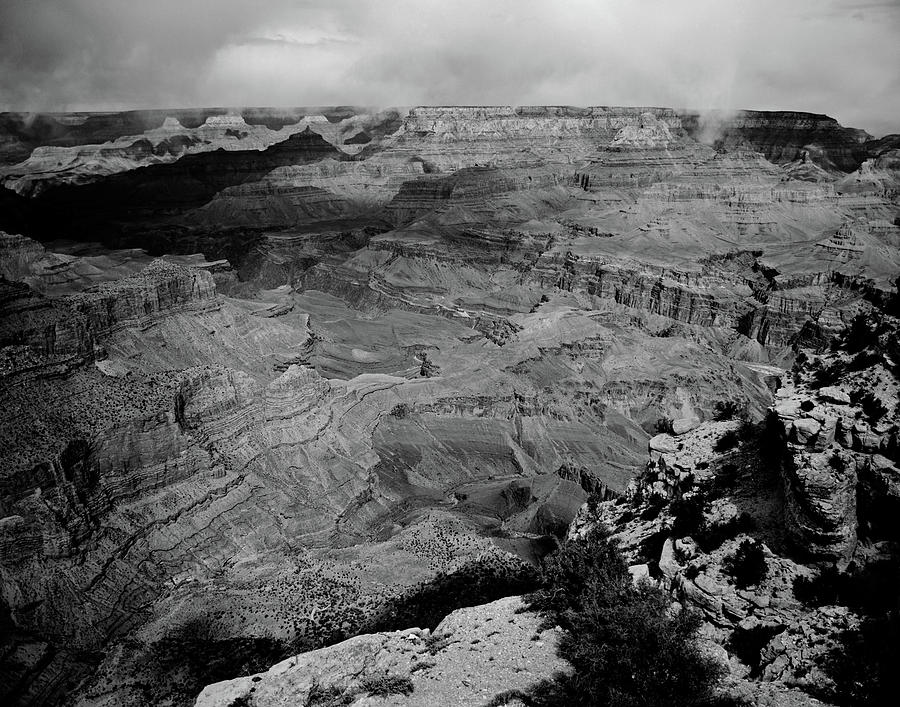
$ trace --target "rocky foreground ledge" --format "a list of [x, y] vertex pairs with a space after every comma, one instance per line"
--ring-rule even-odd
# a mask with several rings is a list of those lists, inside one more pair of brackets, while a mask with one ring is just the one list
[[[494, 699], [515, 690], [525, 691], [568, 665], [555, 654], [560, 629], [542, 629], [539, 615], [524, 611], [521, 597], [508, 597], [485, 605], [461, 609], [450, 614], [433, 630], [413, 628], [401, 631], [361, 635], [329, 647], [295, 656], [277, 664], [266, 672], [210, 685], [197, 698], [195, 707], [235, 707], [242, 704], [257, 707], [293, 707], [312, 704], [433, 706], [501, 704]], [[514, 700], [502, 704], [520, 704]]]

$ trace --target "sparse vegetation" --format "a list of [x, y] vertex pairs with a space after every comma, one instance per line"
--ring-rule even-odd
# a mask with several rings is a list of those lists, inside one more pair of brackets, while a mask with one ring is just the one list
[[500, 598], [533, 591], [538, 585], [538, 573], [532, 566], [522, 561], [511, 558], [502, 560], [498, 559], [492, 562], [473, 561], [451, 573], [440, 573], [431, 581], [420, 585], [401, 597], [388, 601], [363, 628], [363, 632], [389, 631], [414, 626], [433, 630], [444, 617], [459, 608], [487, 603]]

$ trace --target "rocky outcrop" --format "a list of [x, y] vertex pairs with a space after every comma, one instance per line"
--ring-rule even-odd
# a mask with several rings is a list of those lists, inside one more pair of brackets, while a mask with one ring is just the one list
[[87, 317], [65, 303], [43, 297], [23, 283], [8, 281], [0, 276], [0, 379], [11, 376], [34, 376], [65, 372], [94, 359], [97, 339]]
[[461, 609], [447, 616], [433, 632], [416, 628], [390, 633], [362, 635], [330, 647], [291, 657], [262, 673], [208, 686], [197, 698], [195, 707], [227, 707], [243, 700], [262, 707], [278, 707], [313, 701], [324, 694], [347, 705], [382, 704], [439, 707], [446, 705], [486, 704], [499, 695], [519, 690], [524, 692], [537, 683], [567, 669], [567, 664], [555, 655], [559, 630], [545, 628], [536, 614], [521, 612], [522, 602], [517, 596], [480, 606]]
[[84, 317], [98, 338], [106, 337], [118, 330], [127, 327], [147, 328], [160, 318], [179, 311], [208, 309], [219, 306], [212, 274], [208, 271], [188, 268], [159, 259], [154, 261], [137, 275], [90, 288], [80, 293], [65, 298], [66, 305]]
[[[897, 445], [895, 413], [881, 416], [876, 424], [871, 424], [859, 403], [867, 390], [859, 385], [871, 386], [878, 379], [877, 394], [891, 399], [897, 384], [879, 365], [873, 370], [846, 374], [839, 384], [819, 387], [809, 367], [778, 392], [777, 400], [770, 410], [770, 422], [785, 446], [784, 483], [786, 528], [798, 546], [815, 557], [824, 557], [846, 565], [853, 554], [859, 533], [869, 522], [857, 503], [861, 491], [866, 490], [883, 501], [869, 500], [869, 508], [891, 505], [891, 484], [873, 480], [892, 477], [872, 470], [888, 470], [892, 463], [884, 456], [894, 454]], [[845, 365], [840, 354], [823, 354], [815, 360], [816, 371], [824, 367]], [[883, 518], [875, 524], [884, 527]]]
[[18, 234], [9, 234], [0, 230], [0, 276], [11, 281], [23, 280], [25, 276], [31, 274], [32, 264], [44, 257], [46, 250], [34, 240]]

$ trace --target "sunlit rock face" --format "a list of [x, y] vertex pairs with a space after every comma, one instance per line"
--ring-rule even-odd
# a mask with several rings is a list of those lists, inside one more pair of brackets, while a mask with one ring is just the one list
[[[896, 138], [875, 139], [823, 117], [791, 112], [704, 116], [663, 108], [421, 107], [406, 110], [316, 109], [195, 110], [0, 118], [3, 162], [0, 193], [0, 613], [14, 704], [191, 704], [206, 684], [264, 670], [285, 657], [347, 638], [420, 584], [480, 567], [508, 578], [552, 548], [588, 497], [617, 497], [646, 465], [648, 444], [662, 429], [699, 437], [721, 400], [737, 401], [761, 419], [798, 346], [823, 346], [859, 312], [891, 303], [900, 266]], [[880, 500], [894, 478], [883, 464], [852, 466], [845, 479], [822, 461], [821, 431], [798, 417], [796, 466], [781, 479], [786, 533], [815, 555], [844, 559], [858, 538], [847, 519], [875, 504], [851, 493], [857, 478]], [[889, 433], [837, 426], [850, 451], [891, 443]], [[185, 635], [201, 636], [212, 654], [172, 652]]]

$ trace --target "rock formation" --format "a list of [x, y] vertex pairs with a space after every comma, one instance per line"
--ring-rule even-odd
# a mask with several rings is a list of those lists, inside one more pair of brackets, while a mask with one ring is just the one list
[[[550, 635], [511, 653], [519, 634], [537, 630], [509, 601], [445, 619], [464, 640], [430, 656], [428, 635], [381, 619], [436, 587], [461, 607], [455, 586], [472, 584], [472, 603], [527, 590], [531, 567], [595, 507], [621, 538], [637, 576], [648, 576], [704, 615], [709, 639], [765, 635], [758, 670], [772, 685], [762, 685], [732, 654], [733, 679], [761, 700], [812, 685], [810, 633], [855, 626], [853, 611], [809, 610], [792, 594], [794, 580], [815, 575], [814, 562], [851, 570], [885, 554], [897, 498], [896, 355], [888, 330], [881, 333], [879, 364], [829, 344], [862, 314], [895, 311], [900, 258], [896, 137], [877, 140], [823, 116], [784, 112], [705, 116], [664, 108], [498, 107], [371, 111], [353, 108], [144, 111], [91, 115], [0, 116], [0, 453], [0, 581], [4, 699], [14, 704], [189, 705], [209, 682], [201, 700], [305, 699], [313, 687], [365, 701], [374, 680], [391, 678], [396, 704], [483, 700], [546, 676], [555, 666]], [[737, 587], [723, 567], [750, 535], [761, 543], [770, 574], [756, 589]], [[768, 416], [775, 458], [747, 465], [748, 446], [722, 444], [749, 433], [738, 420], [721, 420], [725, 402], [757, 421]], [[718, 489], [702, 512], [707, 537], [672, 536], [670, 507], [698, 488]], [[492, 644], [529, 667], [485, 666], [483, 684], [453, 684], [462, 662]], [[497, 635], [486, 629], [490, 613], [513, 618]], [[791, 366], [800, 352], [831, 376]], [[350, 680], [339, 673], [351, 659], [366, 673]], [[382, 646], [384, 665], [367, 657]]]

